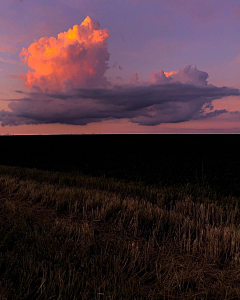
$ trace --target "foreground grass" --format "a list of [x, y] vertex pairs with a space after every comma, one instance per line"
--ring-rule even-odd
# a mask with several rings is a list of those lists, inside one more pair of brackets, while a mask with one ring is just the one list
[[0, 166], [0, 256], [0, 299], [161, 299], [240, 299], [240, 222], [239, 203], [237, 198], [218, 195], [207, 186], [191, 185], [168, 187], [154, 186], [150, 187], [139, 183], [129, 183], [103, 178], [95, 178], [77, 175], [20, 168]]

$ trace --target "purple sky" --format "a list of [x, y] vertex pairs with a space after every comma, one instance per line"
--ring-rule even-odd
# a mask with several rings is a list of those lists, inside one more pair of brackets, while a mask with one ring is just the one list
[[1, 0], [0, 31], [0, 118], [1, 125], [0, 134], [10, 133], [15, 134], [92, 133], [207, 133], [240, 133], [240, 127], [240, 41], [239, 37], [240, 21], [240, 2], [235, 0], [99, 0]]

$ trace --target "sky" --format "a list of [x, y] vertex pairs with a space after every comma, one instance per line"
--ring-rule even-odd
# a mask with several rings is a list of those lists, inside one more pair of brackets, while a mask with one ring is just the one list
[[0, 33], [0, 134], [57, 134], [122, 133], [240, 133], [240, 0], [50, 0], [1, 0]]

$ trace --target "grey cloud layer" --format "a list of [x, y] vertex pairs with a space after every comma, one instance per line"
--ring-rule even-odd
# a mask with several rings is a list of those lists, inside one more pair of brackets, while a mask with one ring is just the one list
[[[113, 119], [129, 119], [129, 121], [140, 125], [151, 126], [157, 125], [163, 123], [169, 123], [182, 122], [194, 119], [201, 119], [226, 113], [226, 110], [222, 110], [214, 111], [210, 104], [214, 100], [222, 98], [226, 96], [240, 95], [240, 90], [226, 87], [218, 87], [211, 85], [198, 86], [191, 84], [186, 84], [178, 82], [158, 84], [151, 84], [139, 86], [116, 86], [110, 89], [103, 88], [99, 89], [77, 89], [70, 92], [51, 93], [35, 92], [31, 92], [21, 99], [13, 99], [9, 106], [10, 111], [0, 110], [0, 119], [2, 122], [2, 126], [10, 125], [33, 124], [44, 124], [57, 123], [79, 125], [85, 125], [92, 122], [96, 122]], [[204, 115], [202, 108], [204, 105], [208, 105], [212, 111]]]

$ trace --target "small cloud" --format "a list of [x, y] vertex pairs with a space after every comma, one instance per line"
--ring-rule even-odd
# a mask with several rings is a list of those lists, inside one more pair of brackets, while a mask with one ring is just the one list
[[131, 83], [135, 85], [139, 83], [139, 77], [137, 72], [136, 72], [132, 75], [131, 79]]
[[12, 46], [8, 45], [1, 45], [0, 48], [0, 52], [8, 52], [12, 53], [16, 52], [16, 48]]
[[206, 119], [219, 116], [220, 115], [228, 113], [229, 112], [225, 109], [221, 109], [223, 110], [216, 110], [211, 112], [205, 113], [204, 112], [202, 113], [197, 114], [196, 116], [191, 119], [195, 120], [199, 120]]
[[15, 65], [22, 65], [22, 63], [16, 61], [11, 59], [4, 59], [0, 57], [0, 62], [2, 62]]
[[189, 65], [177, 71], [165, 72], [161, 70], [156, 73], [152, 72], [150, 76], [153, 83], [172, 82], [179, 82], [187, 84], [202, 85], [207, 85], [207, 78], [209, 77], [207, 73], [202, 71], [199, 71], [196, 66], [197, 65]]
[[118, 64], [120, 63], [116, 62], [115, 62], [112, 67], [112, 69], [116, 68], [117, 66], [119, 70], [120, 70], [124, 69]]
[[112, 67], [112, 69], [116, 68], [116, 67], [118, 64], [118, 62], [115, 62]]
[[8, 78], [15, 79], [20, 79], [20, 76], [16, 75], [7, 75], [4, 77]]

